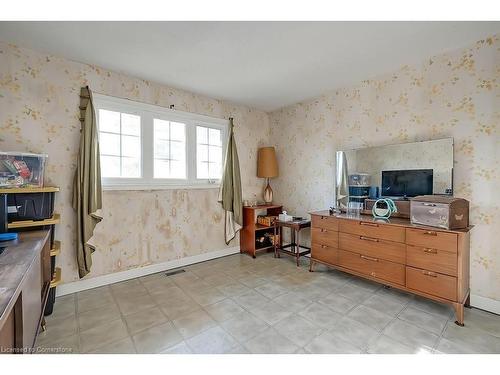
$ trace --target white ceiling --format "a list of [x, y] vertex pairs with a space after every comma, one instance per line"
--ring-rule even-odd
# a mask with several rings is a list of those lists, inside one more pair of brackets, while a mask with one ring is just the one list
[[189, 91], [269, 111], [319, 95], [327, 91], [394, 70], [404, 64], [416, 63], [447, 50], [458, 48], [500, 31], [500, 22], [0, 22], [0, 40], [113, 70]]

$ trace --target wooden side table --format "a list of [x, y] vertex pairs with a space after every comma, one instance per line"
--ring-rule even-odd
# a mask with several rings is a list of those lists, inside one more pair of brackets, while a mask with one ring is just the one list
[[273, 226], [266, 226], [256, 223], [256, 211], [261, 210], [266, 210], [266, 215], [277, 216], [282, 212], [282, 205], [259, 205], [255, 206], [243, 206], [243, 226], [240, 232], [240, 253], [246, 253], [255, 259], [257, 251], [263, 250], [274, 251], [274, 244], [267, 244], [264, 246], [256, 242], [257, 236], [267, 233], [271, 234], [273, 230]]
[[[282, 227], [291, 228], [291, 243], [283, 246], [281, 243], [275, 242], [274, 248], [275, 252], [275, 257], [280, 257], [280, 251], [285, 253], [296, 257], [296, 263], [299, 267], [299, 260], [300, 256], [303, 256], [311, 253], [311, 248], [306, 246], [300, 245], [299, 240], [300, 231], [305, 228], [311, 228], [311, 220], [291, 221], [286, 222], [277, 220], [276, 219], [274, 229], [274, 233], [275, 239], [277, 234], [279, 234], [281, 239], [283, 238], [283, 233]], [[300, 248], [307, 249], [304, 251], [300, 251]], [[293, 250], [286, 250], [290, 248]]]

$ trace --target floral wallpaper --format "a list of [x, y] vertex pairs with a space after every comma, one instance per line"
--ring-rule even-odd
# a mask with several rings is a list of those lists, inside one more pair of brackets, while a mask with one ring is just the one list
[[[268, 145], [269, 131], [268, 115], [264, 112], [182, 91], [94, 66], [79, 63], [0, 42], [0, 150], [45, 153], [49, 155], [46, 172], [46, 184], [60, 186], [61, 190], [56, 199], [56, 211], [60, 213], [62, 222], [56, 229], [56, 238], [62, 241], [62, 251], [56, 262], [62, 269], [63, 282], [70, 282], [78, 279], [74, 246], [76, 217], [71, 205], [73, 175], [76, 165], [79, 137], [79, 94], [81, 86], [88, 85], [96, 92], [169, 107], [173, 103], [176, 109], [221, 118], [234, 117], [235, 129], [242, 176], [243, 196], [246, 200], [261, 195], [263, 180], [256, 177], [256, 151], [259, 146]], [[223, 212], [217, 201], [217, 189], [199, 190], [123, 191], [104, 191], [103, 196], [103, 221], [97, 226], [92, 242], [98, 247], [93, 257], [93, 268], [88, 278], [150, 264], [167, 261], [225, 248]], [[228, 246], [237, 246], [240, 240], [236, 239]]]
[[495, 35], [464, 48], [432, 57], [416, 65], [407, 65], [389, 74], [365, 80], [354, 86], [338, 89], [311, 100], [281, 109], [270, 114], [271, 138], [277, 146], [277, 154], [280, 167], [280, 177], [272, 180], [276, 200], [283, 203], [293, 214], [304, 215], [313, 210], [324, 209], [332, 205], [335, 158], [335, 151], [364, 147], [454, 137], [454, 181], [455, 195], [470, 200], [471, 207], [470, 218], [474, 227], [471, 240], [471, 293], [500, 301], [500, 248], [497, 243], [500, 230], [500, 201], [499, 197], [500, 177], [500, 142], [499, 131], [500, 109], [500, 47], [499, 36]]

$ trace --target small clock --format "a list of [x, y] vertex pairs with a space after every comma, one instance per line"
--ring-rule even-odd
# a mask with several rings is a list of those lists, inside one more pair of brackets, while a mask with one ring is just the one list
[[393, 200], [388, 198], [382, 198], [377, 200], [374, 204], [372, 208], [372, 214], [374, 218], [383, 219], [388, 219], [393, 213], [397, 212], [397, 208]]

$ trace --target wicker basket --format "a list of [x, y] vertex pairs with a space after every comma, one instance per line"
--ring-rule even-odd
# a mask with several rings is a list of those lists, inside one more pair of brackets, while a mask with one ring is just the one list
[[274, 225], [274, 223], [277, 218], [277, 216], [258, 216], [257, 219], [257, 223], [261, 225], [270, 227]]
[[269, 240], [272, 245], [275, 245], [280, 243], [280, 235], [278, 234], [275, 235], [271, 233], [266, 233], [265, 235]]

